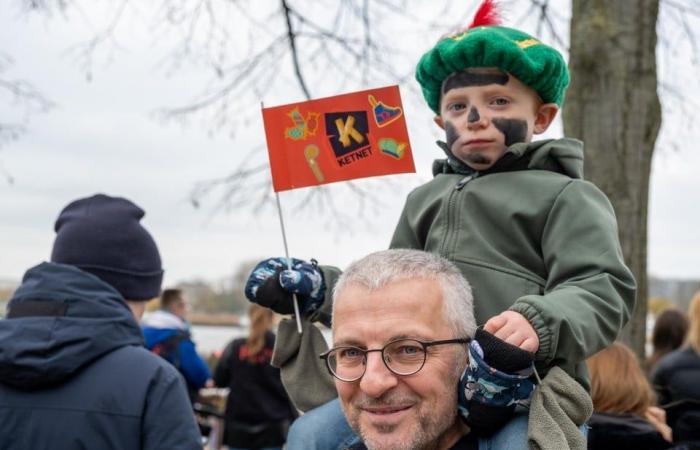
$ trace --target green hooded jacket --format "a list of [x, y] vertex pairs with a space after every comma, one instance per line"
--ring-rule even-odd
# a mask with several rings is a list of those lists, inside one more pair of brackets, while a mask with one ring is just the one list
[[605, 195], [593, 184], [583, 180], [583, 144], [573, 138], [514, 144], [503, 157], [487, 172], [466, 175], [454, 173], [448, 164], [436, 165], [437, 174], [433, 180], [415, 189], [409, 196], [391, 242], [391, 248], [414, 248], [438, 253], [456, 264], [473, 287], [476, 322], [481, 325], [490, 318], [508, 309], [524, 315], [537, 331], [540, 343], [536, 358], [541, 369], [558, 365], [589, 390], [585, 359], [614, 341], [634, 308], [635, 284], [632, 274], [623, 261], [613, 209]]
[[[536, 357], [538, 369], [545, 373], [550, 366], [560, 366], [589, 391], [589, 383], [585, 359], [613, 342], [629, 318], [634, 306], [636, 288], [633, 276], [623, 261], [614, 211], [606, 196], [593, 184], [583, 180], [583, 143], [577, 140], [567, 138], [514, 144], [492, 168], [484, 172], [465, 170], [444, 160], [436, 161], [433, 179], [410, 193], [390, 244], [390, 248], [415, 248], [437, 253], [456, 263], [473, 288], [476, 322], [481, 326], [490, 318], [506, 310], [519, 312], [528, 319], [537, 332], [540, 344]], [[338, 272], [327, 269], [325, 273], [329, 287], [333, 285]]]
[[[506, 310], [518, 311], [530, 321], [539, 336], [539, 349], [536, 354], [536, 367], [543, 377], [552, 366], [560, 367], [589, 391], [590, 387], [585, 359], [614, 341], [634, 308], [636, 288], [633, 276], [623, 261], [614, 211], [606, 196], [593, 184], [583, 180], [583, 143], [572, 138], [513, 144], [504, 155], [489, 171], [475, 172], [457, 161], [437, 160], [433, 168], [435, 177], [409, 194], [391, 242], [390, 248], [415, 248], [437, 253], [456, 263], [473, 288], [476, 322], [481, 326], [490, 318]], [[285, 365], [329, 378], [316, 386], [318, 398], [309, 399], [306, 405], [319, 404], [335, 395], [330, 377], [322, 366], [312, 369], [306, 365], [321, 365], [317, 358], [301, 358], [295, 349], [290, 348], [278, 355], [289, 355], [277, 363], [285, 372]], [[325, 301], [310, 319], [329, 325], [332, 306], [332, 289], [341, 271], [334, 267], [322, 266], [327, 288]], [[287, 327], [290, 335], [296, 332], [291, 322], [280, 328], [280, 343]]]

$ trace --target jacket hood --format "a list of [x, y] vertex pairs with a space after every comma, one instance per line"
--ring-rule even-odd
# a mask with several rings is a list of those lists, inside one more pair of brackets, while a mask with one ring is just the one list
[[46, 387], [63, 382], [75, 372], [99, 357], [118, 348], [130, 345], [143, 346], [143, 338], [139, 327], [131, 311], [121, 296], [115, 289], [98, 278], [73, 266], [54, 263], [42, 263], [26, 272], [21, 285], [8, 303], [6, 319], [0, 320], [0, 382], [22, 389], [32, 389]]
[[164, 310], [158, 310], [151, 313], [147, 313], [143, 318], [141, 322], [143, 327], [166, 329], [187, 330], [189, 325], [182, 319], [176, 315]]
[[158, 310], [144, 316], [141, 322], [143, 335], [145, 340], [145, 344], [146, 348], [151, 349], [158, 344], [167, 340], [176, 335], [189, 337], [189, 330], [188, 323], [177, 316], [167, 311], [162, 310]]
[[[544, 140], [527, 143], [517, 143], [510, 146], [502, 157], [490, 168], [480, 174], [495, 173], [516, 170], [546, 170], [562, 174], [575, 179], [582, 179], [584, 157], [582, 141], [568, 138]], [[433, 165], [433, 174], [448, 173], [456, 173], [468, 175], [476, 172], [460, 161], [456, 161], [447, 147], [443, 142], [437, 143], [449, 158], [445, 160], [436, 160]]]

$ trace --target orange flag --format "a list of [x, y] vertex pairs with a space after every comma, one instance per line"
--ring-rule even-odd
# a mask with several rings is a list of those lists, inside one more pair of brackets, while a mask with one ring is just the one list
[[413, 160], [398, 86], [391, 86], [262, 109], [274, 190], [274, 192], [359, 178], [398, 173], [416, 172]]

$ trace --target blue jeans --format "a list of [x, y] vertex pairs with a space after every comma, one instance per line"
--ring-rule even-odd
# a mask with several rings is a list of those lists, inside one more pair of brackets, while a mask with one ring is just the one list
[[308, 411], [295, 420], [290, 427], [287, 437], [287, 450], [339, 450], [361, 441], [350, 427], [343, 413], [337, 398], [318, 407]]
[[[338, 398], [309, 411], [293, 422], [287, 438], [287, 450], [341, 450], [360, 441], [347, 422], [340, 406]], [[528, 416], [526, 410], [515, 414], [513, 418], [491, 437], [479, 439], [479, 450], [527, 450]], [[584, 424], [581, 428], [583, 434], [587, 436], [587, 429]]]

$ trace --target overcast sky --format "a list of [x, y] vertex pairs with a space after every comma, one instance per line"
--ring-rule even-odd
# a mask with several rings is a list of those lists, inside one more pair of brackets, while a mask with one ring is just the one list
[[[242, 261], [284, 254], [277, 216], [269, 212], [255, 216], [249, 210], [223, 214], [212, 214], [213, 199], [196, 210], [186, 199], [195, 182], [226, 175], [249, 149], [265, 141], [258, 115], [232, 138], [224, 133], [210, 135], [206, 127], [196, 121], [187, 125], [157, 123], [151, 114], [156, 108], [182, 104], [193, 96], [208, 78], [202, 69], [191, 68], [167, 74], [156, 63], [165, 50], [161, 44], [153, 43], [144, 27], [134, 26], [121, 36], [122, 48], [109, 64], [99, 60], [90, 83], [66, 49], [87, 36], [85, 25], [76, 20], [25, 18], [14, 13], [0, 15], [0, 50], [15, 60], [1, 77], [28, 80], [57, 104], [48, 114], [31, 115], [26, 135], [0, 149], [0, 170], [14, 177], [13, 185], [0, 177], [0, 278], [20, 279], [26, 269], [48, 258], [54, 235], [52, 226], [59, 211], [71, 200], [99, 192], [130, 198], [146, 210], [145, 225], [154, 235], [162, 254], [168, 284], [192, 278], [219, 279], [232, 273]], [[677, 150], [659, 151], [654, 160], [649, 213], [649, 272], [654, 275], [678, 278], [700, 278], [700, 265], [697, 258], [700, 242], [700, 176], [699, 132], [694, 131], [682, 140], [688, 143]], [[292, 255], [342, 266], [371, 251], [386, 248], [408, 190], [429, 178], [430, 161], [440, 153], [432, 141], [438, 134], [426, 109], [407, 104], [405, 110], [419, 174], [394, 176], [399, 181], [392, 190], [382, 192], [386, 205], [368, 219], [349, 222], [341, 228], [327, 229], [327, 217], [298, 217], [287, 211], [288, 238]], [[0, 90], [0, 120], [4, 121], [19, 111]], [[288, 102], [301, 100], [299, 93], [276, 92], [273, 99]], [[292, 204], [293, 193], [281, 193], [282, 205]], [[558, 123], [548, 135], [556, 138], [562, 131]], [[331, 195], [347, 195], [347, 190], [332, 189]]]

